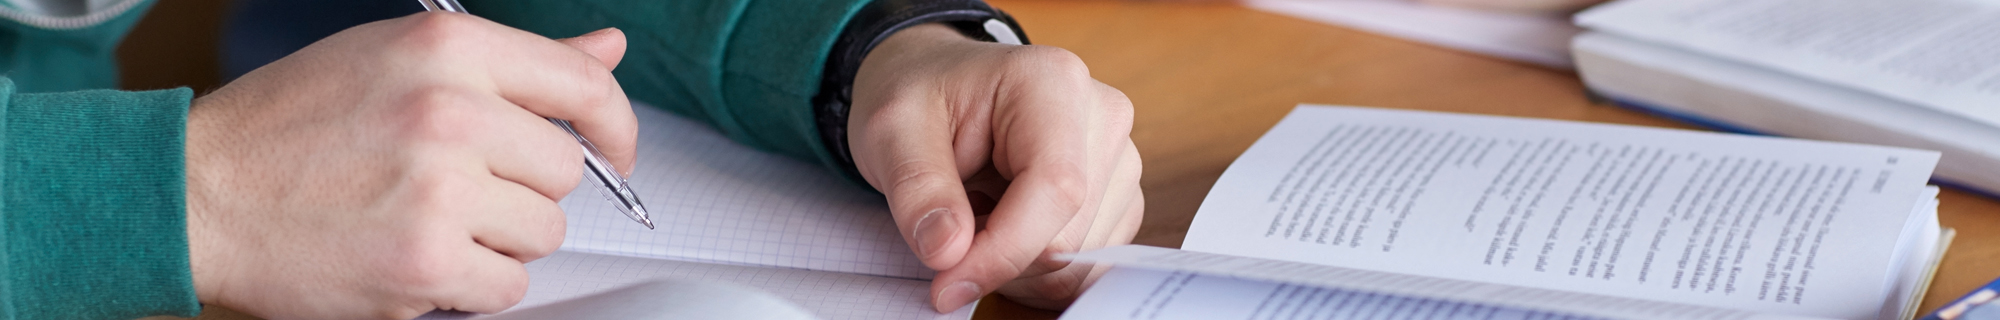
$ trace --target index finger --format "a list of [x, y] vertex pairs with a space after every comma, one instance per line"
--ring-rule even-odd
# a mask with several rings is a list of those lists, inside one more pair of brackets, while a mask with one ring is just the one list
[[1078, 213], [1083, 206], [1098, 196], [1092, 192], [1086, 138], [1088, 117], [1073, 116], [1073, 111], [1086, 109], [1077, 107], [1075, 101], [1063, 101], [1060, 97], [1087, 96], [1081, 92], [1066, 92], [1075, 88], [1033, 88], [1048, 91], [1013, 104], [1030, 110], [1019, 110], [997, 120], [995, 135], [995, 163], [1003, 174], [1012, 173], [1014, 180], [988, 219], [987, 228], [975, 235], [971, 248], [960, 263], [938, 275], [933, 284], [934, 302], [940, 311], [954, 310], [1020, 276], [1048, 247], [1050, 242]]
[[[636, 118], [629, 101], [611, 72], [624, 53], [625, 41], [623, 34], [614, 28], [557, 42], [520, 30], [509, 29], [509, 34], [531, 37], [539, 50], [502, 50], [525, 56], [512, 59], [502, 56], [491, 69], [495, 72], [493, 78], [501, 96], [539, 115], [569, 120], [574, 128], [600, 150], [622, 174], [630, 175], [635, 161], [637, 132]], [[521, 63], [511, 61], [538, 61], [546, 63]]]
[[472, 65], [480, 70], [490, 89], [506, 100], [540, 116], [569, 120], [577, 131], [598, 147], [612, 161], [614, 166], [629, 173], [634, 161], [637, 125], [630, 103], [610, 71], [622, 57], [625, 46], [624, 35], [614, 30], [595, 32], [561, 42], [469, 15], [441, 13], [421, 13], [411, 17], [411, 35], [419, 41], [443, 42], [434, 54], [451, 58], [473, 60]]

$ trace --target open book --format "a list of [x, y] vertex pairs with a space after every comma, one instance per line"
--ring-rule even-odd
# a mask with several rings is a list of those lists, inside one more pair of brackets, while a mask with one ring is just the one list
[[1577, 23], [1591, 30], [1572, 42], [1579, 72], [1593, 92], [1622, 104], [1726, 130], [1938, 150], [1943, 153], [1936, 174], [1945, 181], [2000, 196], [2000, 147], [2000, 0], [1623, 0], [1578, 14]]
[[[819, 317], [829, 319], [969, 319], [973, 307], [965, 307], [952, 314], [939, 314], [929, 305], [929, 280], [934, 274], [909, 250], [881, 196], [810, 163], [758, 151], [730, 141], [706, 125], [634, 102], [640, 126], [637, 166], [629, 183], [648, 206], [659, 229], [650, 231], [619, 213], [589, 184], [580, 185], [559, 204], [567, 214], [567, 235], [559, 252], [527, 264], [531, 284], [523, 301], [511, 310], [519, 311], [660, 279], [697, 280], [738, 285], [761, 290], [790, 302]], [[594, 314], [573, 314], [559, 318], [605, 318]], [[431, 318], [471, 316], [434, 313]], [[750, 291], [714, 291], [718, 294]]]
[[1267, 133], [1229, 167], [1201, 205], [1181, 250], [1128, 245], [1078, 254], [1073, 260], [1118, 263], [1071, 307], [1064, 319], [1541, 319], [1588, 318], [1696, 319], [1788, 318], [1909, 319], [1950, 234], [1936, 223], [1936, 189], [1925, 184], [1938, 153], [1898, 148], [1561, 121], [1344, 107], [1300, 106]]

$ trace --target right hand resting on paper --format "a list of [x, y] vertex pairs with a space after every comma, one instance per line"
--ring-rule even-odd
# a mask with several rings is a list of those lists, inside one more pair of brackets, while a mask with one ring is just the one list
[[425, 13], [350, 28], [251, 73], [192, 103], [186, 141], [189, 254], [198, 299], [264, 318], [411, 318], [436, 308], [489, 313], [512, 307], [524, 295], [528, 278], [522, 264], [552, 253], [561, 242], [565, 221], [556, 202], [578, 184], [583, 164], [576, 140], [541, 117], [569, 119], [620, 168], [632, 168], [637, 125], [630, 104], [610, 72], [623, 55], [626, 40], [619, 31], [608, 29], [559, 42], [464, 14]]
[[887, 38], [867, 56], [857, 77], [848, 137], [856, 166], [869, 183], [883, 192], [904, 237], [926, 265], [940, 271], [932, 283], [933, 305], [940, 311], [952, 311], [992, 291], [1027, 305], [1050, 309], [1065, 308], [1108, 267], [1055, 260], [1054, 255], [1129, 243], [1141, 223], [1144, 202], [1139, 183], [1141, 161], [1129, 135], [1133, 121], [1132, 104], [1123, 93], [1094, 79], [1078, 57], [1059, 48], [1000, 44], [973, 40], [942, 24], [927, 24], [905, 29]]

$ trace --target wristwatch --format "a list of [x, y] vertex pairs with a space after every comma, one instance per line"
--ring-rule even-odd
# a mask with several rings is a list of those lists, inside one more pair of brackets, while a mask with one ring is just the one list
[[861, 8], [844, 26], [827, 59], [820, 89], [813, 99], [815, 118], [823, 143], [845, 175], [857, 181], [863, 181], [855, 165], [847, 143], [847, 125], [855, 78], [863, 60], [872, 49], [894, 33], [907, 28], [928, 23], [942, 23], [975, 40], [1019, 45], [1028, 43], [1027, 37], [1011, 16], [978, 0], [874, 0]]

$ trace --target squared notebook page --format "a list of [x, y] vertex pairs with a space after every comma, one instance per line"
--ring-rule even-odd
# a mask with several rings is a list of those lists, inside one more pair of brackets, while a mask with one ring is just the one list
[[567, 216], [567, 234], [561, 250], [659, 259], [796, 268], [929, 280], [934, 274], [910, 250], [891, 217], [882, 196], [851, 183], [816, 164], [761, 151], [731, 141], [707, 125], [633, 101], [640, 128], [637, 167], [628, 182], [649, 210], [658, 230], [648, 230], [617, 211], [594, 184], [582, 183], [559, 203]]

